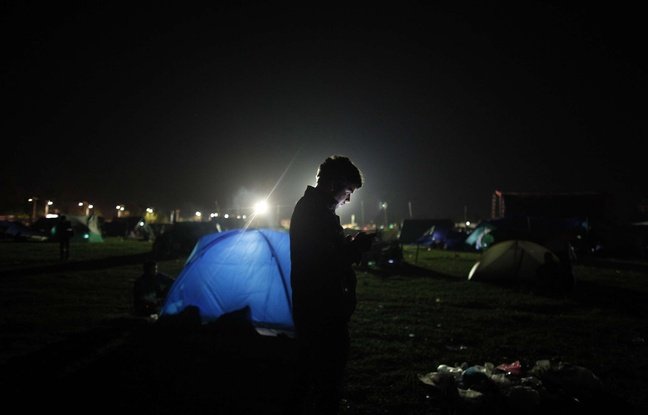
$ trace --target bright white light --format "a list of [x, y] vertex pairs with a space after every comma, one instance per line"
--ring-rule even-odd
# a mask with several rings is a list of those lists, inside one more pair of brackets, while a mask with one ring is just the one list
[[268, 210], [268, 204], [266, 200], [264, 200], [257, 202], [254, 206], [254, 213], [258, 215], [262, 215], [266, 213]]
[[88, 207], [90, 209], [94, 208], [93, 204], [89, 204]]
[[242, 215], [243, 220], [244, 219], [247, 219], [247, 215]]
[[153, 212], [153, 208], [148, 208], [147, 207], [146, 212], [152, 214]]
[[140, 221], [139, 224], [140, 227], [144, 227], [145, 225], [146, 224], [142, 221]]
[[49, 201], [49, 199], [47, 203], [49, 206], [53, 205], [53, 201]]
[[46, 218], [58, 218], [58, 214], [48, 214], [47, 213]]
[[225, 219], [229, 218], [229, 214], [225, 214], [224, 217]]
[[200, 211], [196, 211], [195, 214], [195, 216], [200, 217], [202, 216], [202, 213]]
[[125, 210], [124, 206], [120, 206], [119, 210], [122, 211], [124, 211]]
[[79, 202], [78, 205], [79, 207], [83, 206], [83, 202]]
[[470, 226], [471, 222], [469, 221], [467, 221], [465, 222], [466, 226]]

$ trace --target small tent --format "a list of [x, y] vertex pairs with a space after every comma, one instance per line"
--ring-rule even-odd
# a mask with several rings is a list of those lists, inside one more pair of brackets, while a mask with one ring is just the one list
[[[103, 242], [104, 240], [100, 229], [99, 218], [95, 215], [86, 216], [84, 215], [66, 215], [66, 218], [71, 222], [73, 231], [72, 242]], [[44, 217], [37, 220], [31, 227], [49, 236], [50, 240], [56, 240], [56, 226], [59, 220], [59, 217], [45, 218]]]
[[415, 244], [420, 243], [420, 239], [425, 236], [431, 234], [436, 237], [436, 241], [442, 244], [446, 234], [454, 228], [454, 222], [450, 219], [405, 219], [402, 224], [398, 238], [401, 244]]
[[[545, 256], [549, 255], [557, 264], [559, 261], [558, 257], [546, 248], [534, 242], [523, 240], [507, 240], [493, 245], [484, 251], [480, 260], [472, 268], [467, 279], [474, 281], [533, 285], [537, 282], [538, 270], [545, 262]], [[560, 274], [555, 276], [559, 278]]]
[[189, 306], [198, 308], [202, 323], [214, 321], [225, 314], [232, 313], [249, 307], [251, 323], [256, 327], [293, 330], [291, 306], [290, 263], [290, 241], [288, 232], [265, 229], [237, 229], [203, 236], [199, 239], [180, 274], [171, 287], [161, 311], [161, 317], [180, 314]]

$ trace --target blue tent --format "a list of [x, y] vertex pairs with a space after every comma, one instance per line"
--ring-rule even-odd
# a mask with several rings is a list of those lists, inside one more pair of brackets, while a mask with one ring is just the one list
[[178, 314], [190, 306], [198, 307], [203, 324], [213, 321], [225, 314], [249, 307], [252, 322], [254, 326], [293, 330], [290, 277], [290, 241], [288, 232], [265, 229], [253, 229], [243, 230], [237, 229], [204, 236], [197, 242], [182, 271], [173, 284], [161, 312], [161, 316]]

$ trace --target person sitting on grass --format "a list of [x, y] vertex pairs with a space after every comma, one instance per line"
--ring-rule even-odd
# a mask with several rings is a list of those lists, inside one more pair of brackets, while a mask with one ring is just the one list
[[144, 262], [143, 269], [143, 274], [135, 281], [133, 289], [134, 314], [140, 316], [146, 316], [159, 315], [162, 306], [168, 292], [174, 280], [170, 276], [158, 272], [158, 267], [157, 262], [151, 260]]

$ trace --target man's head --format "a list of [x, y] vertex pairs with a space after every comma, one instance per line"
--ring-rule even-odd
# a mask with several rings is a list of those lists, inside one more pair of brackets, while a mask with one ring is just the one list
[[337, 202], [336, 207], [340, 206], [349, 201], [352, 193], [363, 185], [363, 178], [361, 172], [347, 157], [335, 155], [326, 159], [319, 167], [317, 174], [317, 188], [327, 193]]

